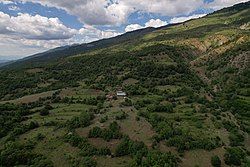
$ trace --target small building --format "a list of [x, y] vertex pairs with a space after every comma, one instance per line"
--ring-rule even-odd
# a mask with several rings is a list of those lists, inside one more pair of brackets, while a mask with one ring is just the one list
[[117, 96], [120, 97], [125, 97], [127, 94], [125, 92], [121, 91], [117, 91]]

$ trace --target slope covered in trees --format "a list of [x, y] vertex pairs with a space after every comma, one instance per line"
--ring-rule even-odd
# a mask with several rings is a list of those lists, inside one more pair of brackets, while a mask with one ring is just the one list
[[[212, 166], [249, 165], [250, 99], [249, 71], [250, 43], [250, 3], [246, 2], [212, 13], [202, 18], [175, 25], [153, 29], [140, 30], [114, 38], [92, 43], [89, 49], [86, 44], [57, 49], [43, 54], [34, 56], [0, 69], [0, 166], [32, 165], [38, 166], [164, 166]], [[126, 98], [115, 96], [118, 90], [123, 90], [127, 94]]]

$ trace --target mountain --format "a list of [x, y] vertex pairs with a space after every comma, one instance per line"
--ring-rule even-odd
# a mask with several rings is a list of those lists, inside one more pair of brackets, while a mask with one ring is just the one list
[[0, 60], [0, 67], [1, 67], [5, 66], [14, 62], [15, 61], [9, 60]]
[[16, 62], [9, 67], [20, 67], [24, 65], [40, 66], [43, 64], [47, 65], [46, 64], [52, 61], [55, 61], [61, 58], [64, 58], [70, 56], [87, 52], [97, 49], [99, 49], [107, 47], [118, 44], [123, 42], [132, 40], [144, 35], [155, 30], [154, 28], [146, 28], [144, 29], [138, 30], [131, 32], [129, 32], [119, 36], [107, 39], [104, 39], [97, 41], [89, 43], [77, 45], [77, 44], [70, 46], [59, 47], [48, 51], [43, 53], [41, 53], [27, 57]]
[[[1, 69], [0, 74], [0, 153], [0, 165], [5, 166], [25, 165], [30, 166], [157, 166], [243, 166], [249, 166], [250, 118], [250, 74], [250, 1], [214, 12], [202, 18], [196, 19], [173, 25], [157, 28], [150, 28], [139, 30], [115, 37], [86, 44], [62, 47], [15, 62]], [[125, 97], [118, 94], [126, 94]]]

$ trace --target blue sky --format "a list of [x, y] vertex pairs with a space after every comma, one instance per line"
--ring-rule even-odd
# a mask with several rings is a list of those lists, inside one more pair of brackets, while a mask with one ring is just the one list
[[175, 0], [86, 0], [0, 0], [0, 59], [17, 59], [60, 46], [69, 45], [77, 43], [85, 43], [104, 38], [108, 38], [130, 31], [147, 27], [160, 27], [172, 23], [181, 22], [193, 18], [201, 17], [213, 11], [242, 2], [249, 1], [247, 0]]

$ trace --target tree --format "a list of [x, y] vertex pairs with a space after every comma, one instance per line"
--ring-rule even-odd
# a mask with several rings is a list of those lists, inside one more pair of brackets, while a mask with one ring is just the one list
[[240, 166], [242, 162], [242, 159], [243, 161], [246, 157], [246, 155], [244, 151], [240, 148], [236, 147], [231, 147], [233, 148], [228, 148], [226, 151], [225, 155], [224, 156], [225, 163], [228, 165], [233, 165]]
[[86, 167], [93, 167], [97, 166], [97, 163], [93, 158], [89, 157], [84, 157], [81, 162], [81, 164], [80, 162], [81, 166]]
[[221, 162], [220, 158], [216, 155], [214, 156], [212, 156], [211, 159], [211, 164], [215, 167], [220, 167], [221, 166]]
[[49, 115], [49, 110], [48, 110], [44, 108], [45, 109], [40, 110], [40, 114], [41, 116], [45, 116]]
[[51, 105], [47, 104], [46, 104], [44, 108], [44, 109], [48, 110], [52, 110], [53, 108]]

